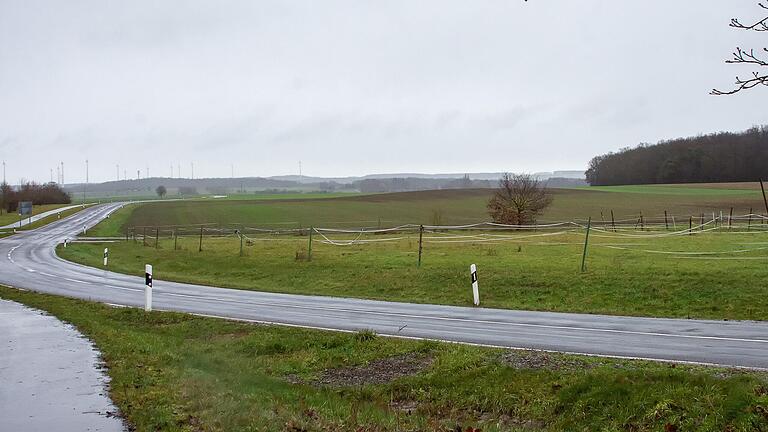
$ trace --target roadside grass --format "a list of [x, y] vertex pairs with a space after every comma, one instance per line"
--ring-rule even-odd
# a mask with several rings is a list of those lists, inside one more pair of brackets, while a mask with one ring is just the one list
[[[98, 346], [111, 378], [110, 395], [124, 417], [137, 431], [247, 431], [251, 430], [326, 431], [467, 430], [471, 427], [486, 431], [509, 430], [751, 431], [768, 429], [768, 393], [765, 374], [761, 372], [531, 352], [521, 352], [444, 343], [386, 338], [370, 334], [349, 334], [287, 327], [258, 325], [166, 312], [146, 313], [138, 309], [109, 307], [104, 305], [0, 287], [0, 296], [48, 312], [74, 325]], [[419, 365], [403, 374], [398, 365], [413, 360]], [[344, 380], [353, 374], [354, 385]]]
[[[146, 262], [155, 265], [155, 279], [252, 290], [425, 303], [471, 306], [472, 297], [469, 280], [469, 265], [477, 263], [482, 306], [487, 307], [549, 311], [684, 318], [768, 320], [768, 286], [762, 282], [768, 277], [768, 232], [736, 233], [716, 232], [670, 237], [614, 237], [612, 233], [592, 232], [586, 262], [587, 272], [580, 271], [584, 240], [583, 229], [563, 233], [531, 232], [506, 232], [512, 240], [489, 242], [462, 239], [460, 243], [436, 243], [448, 236], [480, 233], [426, 233], [424, 239], [422, 265], [417, 268], [418, 234], [370, 235], [362, 238], [380, 242], [338, 246], [322, 242], [323, 237], [315, 234], [311, 261], [307, 260], [308, 236], [256, 236], [252, 243], [244, 242], [244, 256], [240, 257], [240, 239], [233, 234], [223, 237], [203, 237], [203, 252], [198, 252], [198, 236], [179, 237], [176, 251], [173, 238], [161, 237], [156, 248], [153, 238], [143, 247], [141, 241], [120, 241], [106, 245], [111, 249], [109, 270], [141, 276]], [[96, 267], [101, 267], [103, 244], [75, 244], [57, 251], [65, 259]], [[356, 235], [331, 235], [330, 239], [353, 239]], [[407, 237], [389, 242], [379, 241], [403, 236]]]
[[[45, 218], [36, 221], [31, 224], [25, 225], [20, 228], [15, 228], [16, 231], [25, 231], [35, 229], [56, 221], [59, 220], [59, 216], [55, 215], [52, 215]], [[82, 210], [82, 207], [78, 207], [67, 210], [61, 212], [61, 218], [65, 218], [74, 214]], [[14, 228], [10, 228], [0, 232], [0, 238], [8, 237], [14, 234]]]
[[[73, 204], [48, 204], [46, 205], [37, 205], [33, 206], [32, 213], [33, 216], [48, 211], [67, 206], [71, 205]], [[4, 211], [0, 215], [0, 226], [3, 226], [15, 223], [18, 225], [19, 217], [18, 213], [8, 213]]]
[[[56, 221], [60, 219], [59, 216], [54, 214], [36, 221], [31, 224], [23, 226], [20, 230], [23, 231], [35, 229]], [[70, 209], [61, 212], [61, 218], [62, 219], [77, 213], [85, 208], [83, 207], [78, 207]]]

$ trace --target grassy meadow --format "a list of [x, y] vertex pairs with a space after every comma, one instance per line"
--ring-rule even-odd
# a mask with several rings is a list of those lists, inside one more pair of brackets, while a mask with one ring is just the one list
[[[135, 207], [120, 225], [113, 223], [99, 230], [100, 235], [122, 235], [129, 227], [146, 225], [233, 224], [278, 227], [361, 227], [392, 226], [406, 223], [425, 224], [462, 224], [489, 220], [485, 206], [492, 192], [486, 189], [427, 191], [368, 195], [300, 194], [294, 195], [239, 196], [235, 199], [216, 200], [212, 199], [160, 202]], [[751, 208], [755, 213], [765, 213], [762, 197], [758, 183], [726, 184], [618, 186], [593, 188], [553, 189], [554, 204], [541, 216], [541, 221], [568, 221], [576, 219], [610, 220], [611, 209], [616, 219], [637, 218], [641, 212], [647, 217], [662, 217], [665, 211], [680, 218], [722, 211], [728, 213], [733, 206], [735, 214], [747, 214]]]
[[765, 374], [759, 372], [484, 348], [453, 344], [385, 338], [368, 332], [353, 334], [251, 324], [165, 312], [146, 313], [139, 309], [121, 308], [0, 287], [0, 298], [17, 301], [48, 312], [74, 325], [97, 345], [110, 376], [110, 396], [133, 431], [401, 431], [418, 430], [439, 431], [470, 430], [497, 431], [562, 430], [699, 431], [748, 431], [768, 429], [768, 385]]

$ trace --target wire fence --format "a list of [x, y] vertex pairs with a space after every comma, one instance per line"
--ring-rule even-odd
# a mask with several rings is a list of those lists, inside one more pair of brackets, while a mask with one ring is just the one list
[[[768, 232], [768, 216], [752, 213], [733, 215], [732, 210], [726, 214], [719, 212], [686, 216], [662, 215], [615, 218], [611, 213], [610, 219], [603, 217], [599, 220], [586, 219], [518, 225], [489, 222], [455, 225], [404, 224], [387, 227], [374, 226], [370, 227], [330, 227], [300, 227], [296, 223], [274, 224], [267, 226], [250, 226], [246, 224], [218, 224], [138, 226], [126, 230], [125, 240], [158, 248], [161, 239], [173, 241], [173, 249], [177, 250], [179, 240], [197, 239], [197, 250], [203, 252], [207, 239], [231, 239], [239, 243], [240, 256], [244, 254], [244, 246], [252, 246], [261, 242], [307, 242], [305, 259], [311, 260], [313, 244], [337, 247], [361, 246], [409, 241], [418, 242], [418, 264], [420, 265], [425, 245], [454, 244], [500, 244], [512, 242], [524, 242], [542, 245], [583, 245], [582, 270], [586, 259], [590, 235], [598, 241], [593, 246], [612, 250], [691, 259], [736, 259], [735, 255], [747, 255], [768, 250], [768, 243], [755, 242], [755, 247], [743, 247], [720, 250], [668, 250], [645, 247], [657, 240], [687, 238], [691, 236], [713, 235], [725, 233], [738, 234], [759, 234]], [[744, 259], [762, 259], [767, 257], [743, 256]]]

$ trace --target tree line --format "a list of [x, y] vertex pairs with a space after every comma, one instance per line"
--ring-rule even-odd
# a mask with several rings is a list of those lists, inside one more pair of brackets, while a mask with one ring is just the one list
[[765, 162], [768, 158], [768, 126], [758, 126], [739, 133], [723, 132], [706, 135], [662, 141], [654, 145], [644, 144], [597, 156], [590, 161], [586, 176], [587, 181], [592, 185], [611, 185], [679, 183], [726, 182], [755, 181], [761, 178], [768, 178], [768, 166]]
[[26, 182], [15, 188], [5, 183], [0, 184], [0, 208], [9, 213], [17, 211], [19, 202], [24, 201], [31, 201], [33, 205], [52, 204], [66, 204], [71, 203], [71, 196], [66, 192], [56, 183], [50, 183], [40, 184], [33, 182]]

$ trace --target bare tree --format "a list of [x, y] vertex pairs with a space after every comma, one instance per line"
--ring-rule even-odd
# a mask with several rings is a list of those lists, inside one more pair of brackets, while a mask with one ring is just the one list
[[159, 197], [162, 198], [166, 195], [167, 191], [166, 187], [162, 185], [161, 185], [156, 188], [156, 192]]
[[[754, 67], [768, 67], [768, 48], [763, 48], [756, 53], [754, 49], [747, 50], [737, 47], [732, 59], [726, 61], [726, 63], [733, 64], [741, 64], [750, 65]], [[723, 91], [715, 89], [711, 91], [711, 95], [729, 95], [761, 85], [768, 86], [768, 73], [764, 70], [751, 71], [751, 78], [743, 79], [737, 76], [735, 83], [736, 87], [732, 90], [728, 91]], [[736, 18], [731, 19], [730, 27], [743, 30], [762, 32], [768, 32], [768, 15], [762, 19], [751, 24], [744, 24]], [[763, 9], [768, 11], [768, 3], [760, 3], [757, 5]]]
[[499, 186], [487, 205], [488, 211], [494, 222], [515, 225], [530, 224], [535, 223], [536, 219], [552, 202], [552, 198], [546, 187], [530, 174], [515, 174], [505, 173], [499, 182]]

